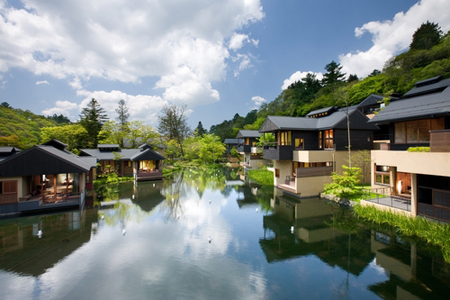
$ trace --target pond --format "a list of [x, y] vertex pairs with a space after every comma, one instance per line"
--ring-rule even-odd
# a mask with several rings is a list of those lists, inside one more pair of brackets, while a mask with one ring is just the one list
[[289, 197], [276, 188], [261, 187], [231, 169], [219, 170], [197, 170], [191, 169], [159, 182], [126, 183], [100, 187], [84, 210], [0, 220], [0, 299], [307, 299], [448, 299], [450, 292], [450, 265], [445, 263], [439, 250], [417, 240], [396, 235], [389, 227], [379, 227], [357, 220], [349, 210], [316, 198], [300, 199]]

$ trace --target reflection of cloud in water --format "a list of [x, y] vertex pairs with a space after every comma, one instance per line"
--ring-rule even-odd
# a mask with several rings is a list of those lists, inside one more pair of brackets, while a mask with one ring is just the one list
[[[122, 237], [120, 222], [107, 223], [100, 220], [96, 237], [59, 262], [38, 278], [15, 276], [0, 273], [1, 282], [0, 286], [4, 291], [2, 295], [11, 295], [7, 299], [29, 298], [38, 299], [125, 299], [134, 294], [136, 298], [167, 299], [214, 299], [218, 295], [225, 299], [263, 299], [266, 292], [266, 284], [263, 274], [252, 269], [251, 265], [243, 264], [227, 254], [230, 246], [239, 244], [238, 240], [232, 236], [232, 229], [221, 214], [222, 205], [226, 205], [226, 201], [220, 193], [207, 190], [201, 199], [194, 193], [182, 200], [184, 214], [181, 219], [171, 222], [164, 218], [164, 210], [155, 210], [153, 214], [147, 217], [135, 219], [131, 217], [126, 220], [127, 235]], [[208, 236], [212, 236], [212, 242], [208, 243]], [[215, 199], [210, 205], [207, 199]], [[130, 206], [128, 212], [134, 211]]]

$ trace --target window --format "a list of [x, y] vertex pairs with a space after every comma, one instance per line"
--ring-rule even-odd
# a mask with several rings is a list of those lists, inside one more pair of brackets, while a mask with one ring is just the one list
[[330, 149], [333, 148], [333, 130], [331, 129], [329, 130], [325, 130], [325, 147], [326, 149]]
[[319, 131], [318, 144], [319, 149], [322, 149], [323, 147], [323, 132], [321, 131]]
[[291, 131], [281, 131], [283, 132], [279, 132], [279, 139], [278, 141], [279, 145], [284, 146], [291, 146], [292, 142], [291, 137]]
[[304, 139], [302, 138], [296, 138], [295, 141], [295, 148], [304, 149]]
[[375, 183], [377, 184], [390, 185], [390, 167], [388, 166], [381, 166], [377, 165], [375, 169]]
[[6, 181], [0, 182], [0, 194], [13, 194], [17, 192], [17, 181], [13, 180], [15, 181]]
[[403, 122], [395, 123], [395, 131], [394, 142], [399, 144], [404, 143], [429, 143], [430, 139], [430, 130], [441, 130], [445, 129], [445, 118], [440, 118], [438, 119], [429, 119]]
[[245, 138], [245, 145], [250, 145], [250, 138]]
[[275, 169], [275, 177], [278, 178], [280, 177], [280, 173], [279, 169]]

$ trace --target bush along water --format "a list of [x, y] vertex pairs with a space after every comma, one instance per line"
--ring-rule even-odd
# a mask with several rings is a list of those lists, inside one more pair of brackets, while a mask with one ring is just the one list
[[410, 217], [404, 214], [385, 211], [383, 211], [371, 206], [362, 207], [361, 205], [356, 205], [354, 208], [354, 212], [357, 217], [369, 220], [376, 224], [383, 225], [387, 224], [392, 226], [400, 233], [409, 236], [416, 236], [428, 241], [426, 242], [441, 247], [443, 257], [446, 262], [450, 264], [450, 225], [448, 224], [438, 222], [420, 217]]

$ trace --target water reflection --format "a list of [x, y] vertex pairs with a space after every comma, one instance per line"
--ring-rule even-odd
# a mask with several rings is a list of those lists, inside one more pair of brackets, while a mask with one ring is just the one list
[[[390, 227], [381, 227], [356, 219], [349, 210], [315, 199], [297, 199], [285, 195], [275, 188], [261, 187], [236, 170], [228, 169], [223, 172], [216, 170], [204, 171], [196, 170], [174, 173], [172, 178], [157, 182], [127, 183], [102, 187], [94, 197], [95, 209], [42, 216], [27, 217], [0, 221], [0, 286], [2, 299], [146, 299], [295, 299], [300, 296], [307, 299], [445, 299], [450, 294], [449, 265], [443, 262], [440, 251], [418, 240], [398, 236]], [[41, 240], [36, 235], [40, 229], [43, 233]]]

